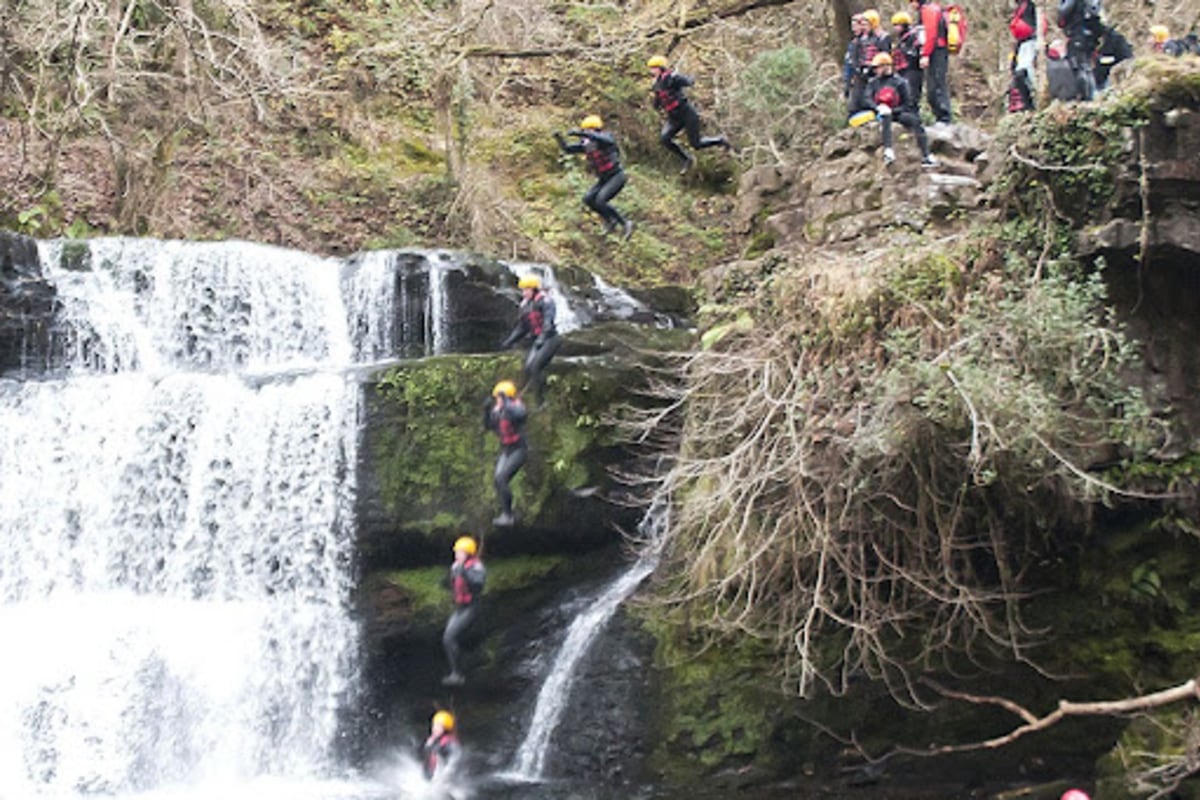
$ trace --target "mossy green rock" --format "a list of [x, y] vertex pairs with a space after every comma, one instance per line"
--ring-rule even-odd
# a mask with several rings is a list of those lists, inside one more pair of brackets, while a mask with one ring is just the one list
[[[495, 435], [482, 429], [483, 409], [497, 380], [520, 378], [521, 352], [441, 356], [405, 363], [378, 374], [368, 390], [358, 480], [361, 555], [368, 569], [406, 566], [444, 559], [454, 538], [463, 532], [486, 533], [499, 509], [492, 476], [499, 445]], [[642, 326], [612, 324], [604, 336], [593, 330], [571, 335], [551, 366], [545, 405], [527, 396], [530, 413], [526, 431], [530, 456], [513, 482], [518, 525], [497, 534], [492, 552], [537, 552], [586, 549], [613, 540], [619, 528], [636, 524], [635, 512], [611, 477], [612, 470], [636, 455], [620, 439], [616, 410], [638, 398], [650, 349], [680, 349], [689, 335], [681, 331], [666, 333]], [[587, 341], [586, 357], [567, 357], [574, 338]]]

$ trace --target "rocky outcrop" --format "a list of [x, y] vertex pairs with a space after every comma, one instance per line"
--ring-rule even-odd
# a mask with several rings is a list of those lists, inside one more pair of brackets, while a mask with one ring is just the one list
[[45, 281], [41, 273], [36, 243], [33, 239], [0, 230], [0, 373], [23, 370], [48, 349], [49, 334], [55, 306], [55, 292], [53, 286]]
[[883, 228], [902, 227], [920, 231], [949, 221], [955, 214], [979, 209], [985, 202], [985, 189], [990, 178], [989, 136], [976, 129], [962, 124], [928, 129], [931, 148], [941, 163], [935, 169], [922, 169], [915, 142], [903, 128], [895, 126], [897, 159], [890, 167], [884, 166], [878, 127], [874, 124], [844, 130], [827, 140], [819, 158], [802, 168], [788, 165], [754, 167], [742, 175], [734, 221], [739, 233], [762, 238], [761, 246], [788, 247], [850, 243]]

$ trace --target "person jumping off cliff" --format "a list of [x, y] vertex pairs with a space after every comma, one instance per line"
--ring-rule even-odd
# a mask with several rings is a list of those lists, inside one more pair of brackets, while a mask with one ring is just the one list
[[478, 602], [485, 583], [486, 569], [477, 554], [477, 543], [471, 536], [461, 536], [453, 545], [454, 559], [443, 582], [452, 593], [454, 608], [446, 624], [443, 635], [443, 645], [451, 671], [441, 682], [448, 686], [459, 686], [465, 682], [460, 660], [462, 650], [460, 638], [475, 620], [478, 614]]
[[518, 323], [500, 345], [502, 349], [507, 349], [523, 339], [531, 338], [532, 342], [524, 363], [521, 390], [532, 385], [536, 394], [539, 405], [544, 403], [545, 381], [545, 371], [561, 343], [561, 338], [557, 332], [555, 324], [556, 309], [554, 300], [542, 288], [540, 279], [535, 275], [527, 275], [519, 279], [518, 286], [522, 292]]
[[522, 430], [527, 418], [526, 406], [517, 395], [517, 389], [513, 381], [503, 380], [495, 385], [491, 397], [485, 404], [483, 421], [484, 429], [496, 432], [500, 440], [501, 448], [494, 469], [494, 484], [501, 507], [501, 513], [492, 522], [499, 527], [508, 527], [514, 524], [513, 499], [510, 482], [523, 465], [527, 456], [527, 446]]
[[686, 89], [694, 84], [693, 78], [673, 70], [664, 56], [656, 55], [648, 59], [647, 65], [653, 78], [652, 90], [654, 107], [664, 115], [664, 124], [660, 134], [660, 143], [669, 151], [679, 158], [682, 163], [680, 175], [687, 173], [695, 164], [695, 156], [683, 149], [674, 139], [681, 131], [685, 131], [691, 147], [696, 150], [719, 146], [731, 153], [734, 148], [724, 136], [700, 137], [701, 122], [698, 112], [686, 95]]
[[563, 153], [583, 153], [597, 178], [595, 185], [584, 195], [582, 202], [601, 217], [605, 224], [605, 233], [613, 232], [619, 228], [623, 229], [623, 239], [629, 239], [633, 231], [633, 223], [621, 215], [610, 203], [626, 184], [626, 176], [620, 164], [619, 147], [613, 135], [603, 130], [603, 120], [598, 116], [591, 113], [582, 120], [579, 128], [568, 131], [568, 135], [577, 137], [578, 141], [569, 144], [561, 133], [555, 131], [554, 135]]
[[456, 759], [462, 749], [455, 730], [456, 722], [454, 715], [446, 710], [439, 710], [432, 716], [430, 734], [422, 746], [422, 758], [424, 773], [427, 780], [432, 780], [437, 774], [445, 772]]

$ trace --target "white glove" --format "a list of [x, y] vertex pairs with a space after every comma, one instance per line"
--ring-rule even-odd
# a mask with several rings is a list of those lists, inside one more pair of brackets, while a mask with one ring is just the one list
[[879, 116], [890, 116], [892, 112], [891, 108], [887, 105], [881, 104], [876, 107], [876, 114]]

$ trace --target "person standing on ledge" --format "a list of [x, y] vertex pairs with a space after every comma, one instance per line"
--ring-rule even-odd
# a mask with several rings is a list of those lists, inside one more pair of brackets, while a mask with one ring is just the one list
[[732, 153], [733, 147], [724, 136], [700, 137], [700, 116], [686, 96], [686, 89], [694, 84], [693, 79], [671, 69], [665, 57], [657, 54], [647, 61], [647, 65], [654, 79], [652, 87], [654, 107], [664, 115], [665, 120], [660, 135], [660, 143], [668, 150], [678, 157], [682, 163], [680, 174], [688, 172], [695, 163], [695, 156], [685, 150], [673, 140], [682, 131], [686, 131], [689, 144], [695, 150], [719, 146]]
[[461, 536], [453, 546], [454, 560], [443, 583], [452, 591], [454, 609], [444, 629], [443, 644], [451, 672], [441, 682], [448, 686], [459, 686], [465, 682], [460, 661], [462, 649], [460, 638], [475, 620], [478, 614], [478, 602], [483, 590], [486, 577], [486, 570], [482, 561], [478, 558], [476, 541], [471, 536]]

